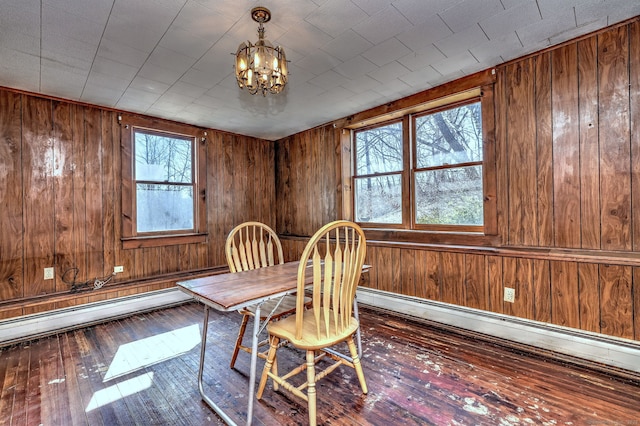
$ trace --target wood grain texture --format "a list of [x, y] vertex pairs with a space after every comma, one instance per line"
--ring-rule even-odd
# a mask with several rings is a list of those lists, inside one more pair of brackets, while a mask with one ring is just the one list
[[580, 179], [580, 218], [581, 248], [599, 249], [601, 245], [600, 224], [600, 183], [598, 106], [597, 59], [597, 43], [594, 37], [577, 42], [579, 95], [578, 105], [579, 113]]
[[572, 43], [552, 51], [552, 75], [551, 84], [552, 90], [553, 176], [554, 200], [554, 242], [557, 247], [580, 247], [580, 178], [579, 133], [574, 130], [579, 127], [578, 110], [578, 101], [577, 45]]
[[23, 261], [25, 261], [23, 295], [28, 296], [35, 296], [55, 292], [55, 280], [44, 280], [44, 267], [54, 267], [54, 235], [51, 231], [54, 227], [53, 161], [54, 153], [52, 113], [52, 102], [48, 100], [25, 96], [23, 102], [23, 120], [30, 125], [22, 127], [22, 158], [24, 206], [23, 217], [24, 254]]
[[603, 33], [598, 36], [598, 57], [599, 119], [602, 124], [599, 129], [601, 166], [600, 170], [602, 249], [630, 250], [632, 246], [630, 238], [631, 206], [631, 193], [629, 129], [629, 91], [628, 60], [629, 50], [627, 28], [623, 26]]
[[594, 264], [578, 264], [579, 291], [580, 328], [589, 331], [601, 333], [600, 285], [599, 272], [599, 266]]
[[537, 208], [533, 201], [536, 199], [536, 160], [535, 117], [532, 113], [535, 107], [534, 60], [530, 58], [508, 66], [506, 70], [507, 92], [505, 101], [507, 104], [506, 137], [509, 142], [507, 148], [507, 171], [508, 192], [512, 195], [508, 200], [508, 240], [510, 244], [521, 245], [527, 245], [536, 244], [538, 239], [538, 228], [530, 225], [537, 223]]
[[632, 268], [623, 266], [601, 265], [599, 269], [601, 314], [601, 331], [605, 334], [631, 339], [634, 337], [633, 322], [633, 300], [631, 296], [632, 278]]
[[551, 301], [552, 323], [568, 327], [579, 328], [580, 326], [578, 293], [578, 277], [577, 264], [573, 262], [550, 262], [550, 271], [552, 279], [551, 290]]
[[22, 232], [23, 203], [21, 162], [22, 158], [22, 148], [20, 120], [22, 104], [22, 96], [10, 92], [0, 91], [0, 206], [0, 224], [4, 227], [0, 241], [0, 300], [6, 300], [23, 296], [24, 291], [23, 260], [24, 236]]
[[535, 97], [536, 141], [537, 208], [538, 244], [542, 246], [554, 246], [554, 174], [553, 131], [552, 84], [552, 55], [550, 51], [539, 55], [535, 59]]

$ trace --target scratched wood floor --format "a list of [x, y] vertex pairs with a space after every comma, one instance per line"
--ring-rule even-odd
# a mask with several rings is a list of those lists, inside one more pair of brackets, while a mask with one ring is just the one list
[[[640, 423], [640, 381], [632, 375], [614, 374], [504, 346], [468, 333], [460, 333], [422, 321], [410, 321], [381, 311], [362, 308], [363, 362], [370, 392], [362, 396], [355, 376], [350, 369], [340, 369], [319, 383], [318, 422], [327, 425], [635, 425]], [[214, 425], [223, 423], [200, 399], [196, 385], [202, 312], [201, 304], [189, 303], [177, 307], [160, 310], [3, 348], [0, 352], [0, 425]], [[242, 424], [246, 406], [248, 355], [241, 354], [234, 370], [228, 368], [229, 353], [240, 316], [234, 313], [222, 314], [213, 311], [209, 329], [208, 360], [205, 372], [205, 387], [229, 412], [232, 418]], [[307, 423], [307, 409], [282, 391], [274, 392], [269, 384], [262, 401], [256, 404], [254, 425], [294, 425]], [[287, 348], [279, 357], [280, 369], [303, 358], [296, 352]]]

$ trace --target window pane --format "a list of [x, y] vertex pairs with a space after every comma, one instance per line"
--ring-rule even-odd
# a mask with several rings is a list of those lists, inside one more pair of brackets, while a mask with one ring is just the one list
[[135, 180], [165, 182], [188, 183], [192, 182], [192, 140], [146, 133], [135, 131]]
[[356, 221], [361, 222], [381, 223], [398, 224], [402, 223], [402, 208], [401, 175], [386, 175], [377, 177], [363, 178], [356, 179], [356, 203], [355, 207]]
[[417, 168], [424, 168], [449, 164], [456, 164], [481, 161], [483, 157], [482, 142], [482, 126], [480, 101], [458, 107], [415, 118], [416, 134]]
[[137, 232], [148, 232], [182, 230], [194, 230], [194, 212], [193, 191], [191, 186], [144, 184], [136, 184], [137, 207]]
[[356, 175], [365, 175], [402, 171], [403, 163], [402, 122], [398, 122], [380, 127], [357, 132], [355, 138], [356, 160]]
[[415, 174], [416, 201], [416, 223], [421, 224], [466, 225], [483, 225], [483, 199], [482, 166], [471, 166], [458, 168], [423, 171]]

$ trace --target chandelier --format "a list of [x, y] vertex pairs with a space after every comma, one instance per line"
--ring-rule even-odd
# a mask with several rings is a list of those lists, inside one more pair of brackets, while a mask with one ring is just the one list
[[283, 90], [287, 82], [287, 63], [285, 53], [281, 46], [274, 47], [269, 41], [264, 38], [265, 30], [262, 24], [271, 20], [271, 12], [266, 7], [256, 7], [251, 10], [252, 19], [259, 24], [258, 32], [259, 40], [254, 44], [247, 41], [240, 44], [236, 53], [235, 72], [238, 85], [241, 89], [247, 88], [252, 95], [261, 92], [264, 97], [268, 93], [277, 94]]

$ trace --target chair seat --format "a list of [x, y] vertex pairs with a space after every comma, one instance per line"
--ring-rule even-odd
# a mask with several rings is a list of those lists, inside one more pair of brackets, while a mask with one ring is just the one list
[[[277, 319], [284, 315], [295, 312], [296, 306], [296, 295], [286, 295], [276, 310], [272, 315], [272, 319]], [[266, 319], [267, 317], [278, 303], [279, 299], [273, 299], [265, 302], [261, 307], [260, 314], [262, 320]], [[248, 306], [239, 311], [240, 313], [255, 316], [256, 306]], [[309, 305], [311, 302], [311, 297], [305, 297], [305, 305]]]
[[276, 336], [281, 339], [285, 339], [298, 348], [306, 350], [312, 350], [325, 348], [341, 342], [347, 339], [357, 331], [359, 324], [358, 320], [354, 317], [350, 317], [350, 323], [340, 332], [336, 332], [335, 322], [331, 311], [329, 326], [330, 333], [328, 335], [323, 329], [318, 339], [314, 316], [314, 309], [309, 309], [304, 311], [303, 318], [303, 330], [301, 339], [296, 339], [296, 316], [290, 316], [279, 321], [271, 323], [267, 326], [268, 333]]

